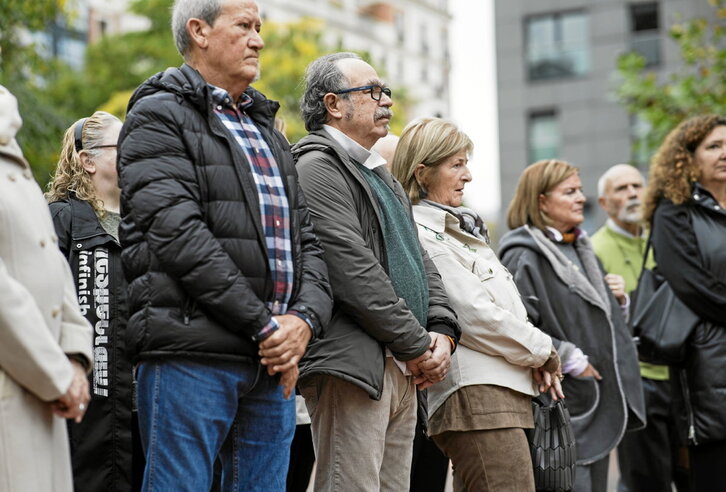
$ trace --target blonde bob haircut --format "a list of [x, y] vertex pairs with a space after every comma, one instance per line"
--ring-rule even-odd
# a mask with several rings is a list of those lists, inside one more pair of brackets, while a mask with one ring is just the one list
[[99, 156], [102, 150], [95, 147], [103, 144], [106, 132], [114, 123], [121, 122], [116, 116], [102, 111], [97, 111], [83, 122], [81, 143], [83, 147], [80, 152], [75, 149], [75, 128], [82, 120], [77, 121], [66, 130], [63, 139], [59, 159], [45, 195], [46, 200], [50, 203], [66, 199], [71, 192], [80, 200], [89, 202], [97, 214], [103, 217], [105, 213], [103, 202], [98, 196], [90, 176], [83, 167], [80, 154], [85, 152], [92, 161]]
[[[462, 151], [470, 154], [473, 150], [473, 141], [453, 123], [444, 119], [427, 117], [414, 120], [405, 127], [398, 142], [392, 164], [392, 173], [402, 185], [411, 202], [416, 205], [426, 194], [425, 183], [432, 172], [448, 158]], [[421, 178], [422, 184], [416, 179], [415, 170], [419, 164], [423, 164], [426, 169]]]
[[573, 175], [578, 173], [579, 169], [564, 161], [555, 159], [538, 161], [526, 168], [520, 177], [514, 195], [507, 212], [507, 221], [509, 229], [515, 229], [524, 225], [530, 225], [542, 230], [551, 225], [551, 220], [540, 210], [539, 197], [550, 192], [559, 184]]

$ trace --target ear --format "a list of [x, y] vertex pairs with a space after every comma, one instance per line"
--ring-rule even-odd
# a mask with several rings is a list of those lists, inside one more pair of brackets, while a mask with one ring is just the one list
[[208, 34], [210, 27], [206, 21], [195, 18], [191, 18], [187, 20], [186, 27], [187, 31], [191, 37], [192, 43], [201, 49], [206, 49], [208, 46]]
[[598, 197], [598, 203], [601, 208], [605, 211], [607, 212], [608, 210], [607, 206], [606, 199], [605, 197]]
[[545, 194], [541, 194], [538, 196], [538, 200], [539, 210], [546, 213], [547, 205], [547, 197]]
[[418, 164], [417, 164], [414, 170], [414, 176], [417, 182], [421, 187], [425, 187], [425, 183], [424, 182], [426, 167], [424, 164], [420, 163]]
[[96, 167], [94, 162], [90, 159], [86, 151], [82, 150], [79, 154], [80, 162], [81, 160], [81, 165], [85, 171], [89, 174], [93, 175], [96, 171]]
[[344, 112], [341, 107], [342, 105], [342, 99], [331, 93], [329, 93], [324, 96], [323, 101], [329, 116], [332, 119], [339, 120], [344, 118]]

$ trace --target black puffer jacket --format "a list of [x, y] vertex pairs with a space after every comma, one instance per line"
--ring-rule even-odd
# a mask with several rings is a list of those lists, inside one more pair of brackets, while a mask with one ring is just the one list
[[91, 401], [81, 424], [68, 420], [74, 479], [78, 491], [132, 491], [132, 365], [126, 354], [124, 341], [126, 285], [121, 265], [121, 248], [115, 239], [104, 230], [90, 204], [72, 196], [65, 200], [51, 203], [50, 208], [60, 248], [69, 262], [74, 279], [81, 311], [94, 328], [94, 364], [90, 379]]
[[[333, 375], [361, 387], [374, 399], [380, 399], [383, 382], [386, 346], [400, 360], [410, 360], [425, 352], [431, 342], [427, 330], [445, 334], [458, 342], [461, 332], [456, 316], [450, 306], [440, 275], [426, 253], [421, 250], [429, 288], [429, 307], [426, 327], [422, 327], [404, 301], [396, 295], [389, 276], [379, 208], [370, 186], [342, 147], [324, 130], [318, 130], [302, 139], [293, 149], [302, 185], [307, 194], [316, 229], [323, 243], [335, 299], [333, 316], [323, 339], [313, 341], [300, 365], [301, 379], [317, 374]], [[408, 200], [401, 186], [388, 171], [381, 170], [379, 175], [394, 192], [409, 213], [412, 231], [416, 231]]]
[[[123, 265], [129, 282], [129, 317], [127, 341], [136, 358], [178, 355], [226, 358], [257, 357], [257, 345], [253, 338], [272, 316], [264, 302], [272, 300], [273, 292], [255, 184], [242, 149], [214, 113], [210, 88], [196, 70], [186, 65], [156, 74], [139, 87], [129, 103], [128, 116], [120, 134], [118, 168], [122, 194], [122, 221], [120, 232]], [[274, 116], [280, 106], [250, 87], [246, 92], [255, 102], [247, 111], [271, 148], [283, 178], [289, 202], [295, 276], [289, 308], [310, 316], [317, 335], [330, 317], [331, 297], [321, 247], [314, 233], [286, 139], [273, 128]]]
[[682, 441], [691, 444], [702, 444], [713, 441], [726, 441], [726, 212], [706, 190], [696, 183], [690, 200], [678, 206], [666, 199], [661, 200], [654, 214], [652, 232], [652, 242], [658, 268], [677, 296], [702, 319], [689, 340], [690, 346], [685, 364], [674, 379], [678, 390], [674, 394], [680, 420], [678, 428]]

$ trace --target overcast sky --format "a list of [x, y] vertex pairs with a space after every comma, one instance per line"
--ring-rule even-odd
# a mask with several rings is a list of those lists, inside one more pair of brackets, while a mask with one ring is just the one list
[[465, 188], [465, 201], [488, 221], [495, 220], [499, 207], [499, 165], [495, 62], [493, 0], [451, 0], [449, 4], [453, 17], [451, 31], [451, 54], [452, 58], [451, 89], [452, 118], [474, 142], [474, 154], [469, 164], [474, 180]]

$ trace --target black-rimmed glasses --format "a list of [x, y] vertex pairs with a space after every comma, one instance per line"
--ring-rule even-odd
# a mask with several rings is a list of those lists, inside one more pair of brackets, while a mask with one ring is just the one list
[[370, 85], [345, 89], [338, 91], [332, 92], [337, 95], [360, 91], [364, 91], [369, 92], [372, 99], [376, 101], [380, 101], [384, 93], [388, 98], [392, 98], [392, 92], [390, 88], [381, 86], [376, 84], [377, 85]]
[[117, 146], [117, 144], [110, 144], [106, 145], [100, 145], [92, 147], [87, 148], [86, 150], [98, 149], [107, 148], [116, 148]]

